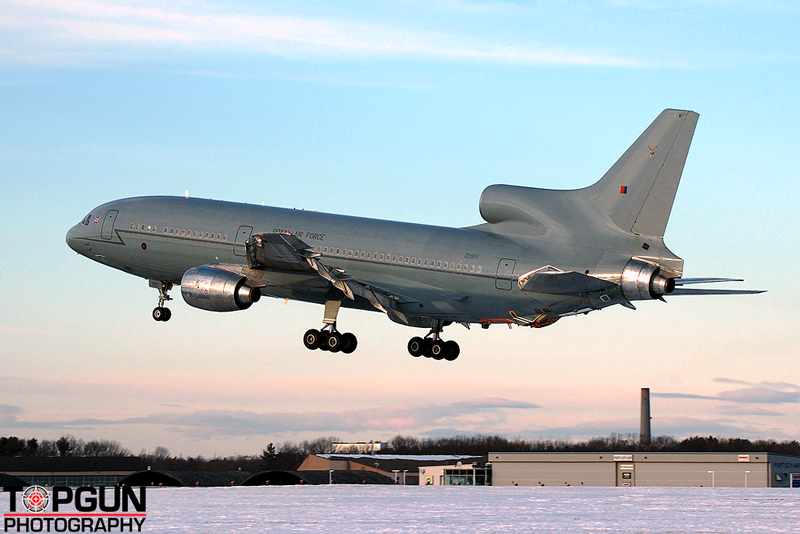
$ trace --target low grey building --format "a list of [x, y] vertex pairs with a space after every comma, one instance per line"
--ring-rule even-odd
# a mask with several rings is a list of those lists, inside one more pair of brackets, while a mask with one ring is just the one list
[[112, 486], [118, 483], [125, 477], [147, 468], [146, 462], [137, 457], [0, 457], [0, 472], [23, 480], [26, 485], [59, 486], [77, 487], [86, 485], [103, 486]]
[[540, 485], [601, 486], [625, 486], [788, 487], [800, 487], [800, 457], [768, 453], [666, 453], [652, 452], [630, 453], [535, 453], [490, 453], [489, 458], [492, 468], [492, 481], [495, 486], [509, 485], [532, 486]]

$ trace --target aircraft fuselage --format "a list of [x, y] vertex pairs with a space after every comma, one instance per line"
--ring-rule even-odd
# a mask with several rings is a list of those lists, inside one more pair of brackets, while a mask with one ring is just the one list
[[[599, 248], [592, 253], [582, 245], [580, 266], [568, 253], [560, 257], [549, 245], [547, 260], [537, 255], [536, 238], [524, 238], [526, 245], [507, 237], [479, 230], [441, 227], [219, 201], [176, 197], [139, 197], [111, 202], [98, 207], [68, 233], [67, 242], [78, 253], [103, 264], [143, 278], [179, 284], [184, 273], [192, 267], [210, 264], [247, 265], [245, 242], [256, 233], [289, 233], [306, 242], [328, 266], [339, 268], [358, 279], [400, 294], [413, 294], [413, 302], [399, 304], [411, 316], [442, 317], [467, 323], [508, 321], [510, 310], [521, 316], [546, 313], [563, 298], [535, 300], [516, 289], [518, 275], [550, 264], [564, 270], [592, 271], [605, 251]], [[261, 294], [318, 303], [325, 302], [328, 288], [322, 279], [307, 273], [276, 272], [266, 274]], [[369, 303], [358, 300], [344, 300], [343, 305], [375, 310]]]

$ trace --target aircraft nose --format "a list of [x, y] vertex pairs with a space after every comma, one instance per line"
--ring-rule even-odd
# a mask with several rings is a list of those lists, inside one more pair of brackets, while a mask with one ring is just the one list
[[79, 224], [74, 226], [70, 229], [66, 235], [66, 242], [69, 247], [80, 254], [82, 248], [78, 245], [81, 241], [80, 237], [81, 238], [83, 226]]

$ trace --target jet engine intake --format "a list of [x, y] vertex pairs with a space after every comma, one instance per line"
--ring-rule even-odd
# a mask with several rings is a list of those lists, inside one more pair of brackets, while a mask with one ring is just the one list
[[672, 293], [675, 288], [675, 279], [664, 277], [660, 272], [660, 266], [640, 260], [635, 259], [631, 259], [625, 266], [622, 273], [621, 284], [621, 289], [624, 297], [629, 300], [639, 300], [660, 299], [663, 295]]
[[205, 310], [218, 312], [244, 310], [260, 299], [261, 294], [259, 289], [247, 286], [245, 277], [226, 271], [207, 266], [193, 267], [185, 272], [181, 281], [181, 292], [184, 299], [191, 306]]

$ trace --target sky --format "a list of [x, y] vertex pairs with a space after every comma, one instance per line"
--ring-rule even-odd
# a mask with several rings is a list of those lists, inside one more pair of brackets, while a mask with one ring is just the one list
[[[332, 435], [347, 441], [387, 440], [396, 434], [434, 437], [481, 433], [517, 438], [580, 439], [638, 432], [640, 387], [651, 388], [653, 435], [800, 439], [800, 345], [798, 175], [800, 9], [795, 2], [683, 1], [484, 2], [455, 0], [242, 2], [45, 0], [0, 2], [0, 436], [116, 440], [135, 453], [164, 445], [175, 456], [258, 454], [266, 445]], [[338, 326], [359, 336], [359, 348], [350, 355], [305, 350], [303, 332], [321, 326], [322, 306], [266, 298], [247, 311], [219, 314], [191, 308], [173, 291], [172, 321], [158, 324], [150, 316], [158, 295], [146, 282], [77, 255], [65, 245], [65, 233], [94, 207], [109, 200], [140, 195], [185, 195], [446, 226], [479, 225], [478, 199], [485, 186], [500, 183], [557, 189], [579, 188], [595, 182], [664, 108], [694, 109], [700, 117], [664, 241], [685, 263], [685, 276], [741, 276], [740, 288], [767, 289], [764, 295], [731, 297], [676, 297], [564, 319], [547, 329], [447, 327], [445, 337], [461, 344], [461, 357], [454, 363], [409, 357], [405, 343], [419, 331], [391, 323], [383, 314], [342, 310]]]

